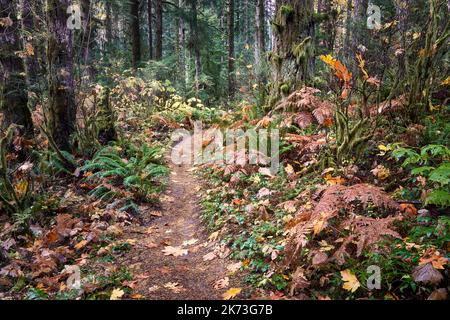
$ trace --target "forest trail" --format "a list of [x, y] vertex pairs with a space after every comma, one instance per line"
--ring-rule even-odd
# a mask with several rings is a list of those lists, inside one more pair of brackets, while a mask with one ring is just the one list
[[[124, 230], [123, 238], [136, 240], [131, 250], [118, 261], [122, 265], [128, 265], [139, 280], [133, 289], [133, 294], [141, 296], [146, 299], [157, 300], [191, 300], [222, 299], [223, 294], [230, 288], [239, 285], [239, 280], [232, 276], [226, 267], [233, 264], [227, 258], [229, 250], [219, 246], [216, 240], [211, 241], [207, 232], [201, 222], [200, 194], [200, 187], [189, 166], [178, 166], [168, 159], [171, 172], [167, 187], [161, 198], [161, 211], [146, 212], [143, 218], [146, 231], [136, 232], [136, 227], [131, 226]], [[225, 278], [229, 285], [216, 288], [217, 282]], [[169, 255], [165, 252], [168, 248], [173, 250], [175, 255], [188, 253], [180, 256]]]

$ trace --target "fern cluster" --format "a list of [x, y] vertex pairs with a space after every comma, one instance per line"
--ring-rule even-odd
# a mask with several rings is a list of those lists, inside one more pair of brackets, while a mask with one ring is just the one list
[[103, 200], [114, 198], [117, 194], [117, 187], [123, 186], [126, 190], [139, 198], [148, 199], [150, 195], [160, 192], [164, 184], [164, 178], [168, 175], [168, 170], [162, 163], [161, 158], [161, 150], [157, 147], [150, 147], [144, 144], [139, 148], [131, 143], [123, 153], [121, 147], [113, 146], [109, 146], [104, 148], [97, 152], [91, 161], [87, 161], [81, 170], [87, 173], [92, 172], [86, 179], [89, 181], [96, 180], [103, 182], [90, 192], [92, 195]]
[[427, 178], [427, 182], [432, 190], [427, 196], [425, 205], [431, 204], [446, 207], [450, 206], [450, 149], [443, 145], [429, 145], [425, 146], [418, 151], [408, 148], [404, 148], [397, 144], [389, 146], [392, 151], [393, 149], [392, 156], [398, 160], [403, 159], [402, 167], [412, 167], [411, 174], [417, 176], [422, 176]]

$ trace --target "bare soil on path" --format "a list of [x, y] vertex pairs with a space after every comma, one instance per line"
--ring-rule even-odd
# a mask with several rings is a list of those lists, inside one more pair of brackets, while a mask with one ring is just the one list
[[[227, 258], [229, 250], [219, 246], [218, 242], [209, 240], [210, 235], [201, 223], [201, 208], [199, 204], [200, 196], [200, 184], [193, 175], [189, 167], [175, 165], [169, 160], [171, 173], [167, 187], [161, 198], [161, 210], [144, 213], [142, 218], [144, 225], [138, 228], [132, 225], [124, 229], [123, 239], [133, 239], [134, 244], [131, 250], [119, 258], [118, 264], [129, 267], [133, 271], [134, 279], [139, 279], [135, 285], [133, 293], [152, 300], [200, 300], [223, 299], [223, 295], [230, 287], [240, 287], [239, 280], [227, 270], [227, 266], [234, 263]], [[167, 247], [174, 247], [178, 251], [187, 250], [187, 254], [178, 256], [166, 255]], [[217, 286], [217, 281], [229, 277], [229, 285], [223, 288]]]

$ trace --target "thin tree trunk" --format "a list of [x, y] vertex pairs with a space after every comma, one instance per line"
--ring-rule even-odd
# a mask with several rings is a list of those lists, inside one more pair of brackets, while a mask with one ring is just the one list
[[0, 110], [3, 114], [4, 120], [0, 121], [2, 132], [11, 124], [15, 124], [23, 127], [21, 131], [27, 136], [32, 135], [32, 126], [31, 115], [27, 105], [28, 102], [27, 93], [24, 64], [22, 60], [16, 53], [22, 50], [17, 17], [16, 7], [16, 3], [6, 0], [0, 0], [0, 17], [5, 19], [9, 18], [8, 23], [0, 24]]
[[162, 4], [162, 0], [155, 0], [155, 10], [156, 26], [155, 34], [156, 32], [155, 43], [155, 60], [161, 60], [163, 56], [163, 17]]
[[[36, 83], [37, 76], [39, 72], [39, 66], [37, 58], [39, 53], [35, 42], [32, 37], [34, 30], [34, 18], [32, 5], [30, 0], [20, 0], [21, 16], [21, 23], [22, 41], [24, 49], [26, 53], [25, 58], [25, 70], [28, 87], [32, 84]], [[27, 50], [28, 47], [32, 50]]]
[[106, 15], [105, 24], [106, 34], [107, 48], [109, 49], [111, 46], [113, 39], [112, 26], [113, 28], [112, 17], [112, 7], [111, 2], [107, 1], [105, 5], [106, 7]]
[[244, 19], [243, 28], [244, 42], [245, 44], [249, 44], [249, 40], [250, 26], [249, 28], [250, 20], [250, 10], [248, 0], [244, 0], [243, 6], [244, 8]]
[[195, 69], [195, 73], [194, 84], [196, 92], [198, 95], [200, 88], [201, 62], [201, 57], [200, 52], [198, 32], [198, 21], [197, 0], [191, 0], [191, 14], [192, 18], [191, 27], [191, 45], [193, 49]]
[[230, 98], [233, 98], [235, 91], [235, 55], [234, 32], [234, 21], [235, 15], [234, 0], [229, 0], [228, 13], [228, 93]]
[[[184, 23], [183, 19], [181, 15], [179, 15], [176, 19], [176, 43], [177, 65], [177, 70], [184, 70], [184, 51], [183, 51], [185, 47], [184, 34]], [[183, 84], [185, 83], [184, 74], [183, 72], [179, 72], [176, 76], [180, 79]], [[183, 6], [183, 2], [182, 0], [178, 0], [177, 4], [180, 10]]]
[[92, 20], [92, 4], [91, 0], [81, 0], [82, 22], [82, 63], [85, 67], [85, 73], [87, 77], [88, 81], [94, 78], [95, 74], [95, 70], [94, 65], [92, 61], [92, 54], [94, 50], [94, 45], [96, 42], [94, 40]]
[[256, 0], [256, 5], [255, 24], [256, 28], [255, 37], [255, 62], [256, 70], [259, 82], [264, 82], [264, 73], [262, 69], [264, 56], [265, 56], [265, 50], [266, 46], [265, 39], [265, 5], [264, 0]]
[[323, 8], [324, 13], [326, 14], [328, 18], [326, 19], [324, 24], [325, 34], [325, 46], [328, 52], [333, 52], [334, 48], [334, 44], [335, 40], [336, 32], [334, 24], [334, 19], [332, 11], [332, 5], [331, 1], [325, 1]]
[[48, 128], [52, 137], [56, 144], [60, 149], [69, 151], [71, 147], [70, 140], [71, 135], [75, 130], [76, 108], [74, 93], [73, 62], [72, 32], [68, 29], [66, 24], [67, 18], [66, 10], [71, 3], [71, 0], [47, 0], [46, 5], [48, 34], [47, 49], [48, 82], [49, 92], [49, 103]]
[[152, 60], [154, 57], [153, 38], [153, 2], [152, 0], [148, 0], [147, 4], [147, 8], [148, 28], [148, 38], [149, 54], [149, 58]]
[[351, 29], [352, 23], [352, 11], [353, 7], [352, 0], [347, 0], [347, 6], [346, 23], [345, 34], [344, 47], [347, 56], [347, 60], [349, 58], [347, 53], [352, 50], [351, 49], [351, 39], [352, 27]]
[[132, 54], [132, 65], [134, 69], [137, 69], [141, 60], [141, 55], [140, 34], [139, 11], [139, 0], [132, 0], [130, 9], [131, 19], [131, 26]]

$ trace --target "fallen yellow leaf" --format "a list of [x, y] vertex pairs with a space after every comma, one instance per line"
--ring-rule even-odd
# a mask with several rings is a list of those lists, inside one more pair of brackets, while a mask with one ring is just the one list
[[237, 296], [242, 290], [241, 288], [231, 288], [223, 294], [223, 296], [224, 300], [229, 300]]
[[355, 292], [361, 285], [356, 276], [348, 269], [341, 271], [342, 280], [344, 281], [342, 288], [348, 291]]
[[122, 289], [114, 289], [111, 294], [110, 299], [111, 300], [120, 300], [122, 298], [125, 293]]

